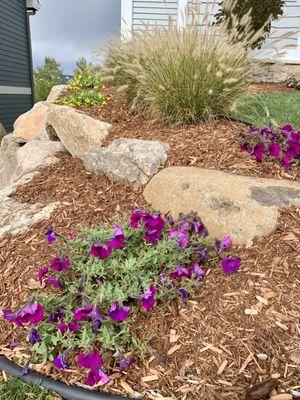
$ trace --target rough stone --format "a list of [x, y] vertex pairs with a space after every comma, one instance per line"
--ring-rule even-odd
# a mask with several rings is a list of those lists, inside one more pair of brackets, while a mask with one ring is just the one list
[[67, 89], [67, 85], [55, 85], [57, 86], [53, 86], [48, 96], [47, 100], [49, 103], [53, 103], [57, 101]]
[[59, 159], [54, 155], [59, 152], [65, 152], [64, 146], [59, 142], [55, 142], [48, 140], [35, 140], [29, 142], [23, 146], [19, 146], [11, 140], [11, 135], [7, 135], [1, 145], [0, 152], [0, 156], [1, 158], [2, 146], [4, 148], [2, 159], [0, 158], [0, 190], [7, 186], [9, 186], [20, 179], [22, 176], [42, 170], [52, 164], [59, 162]]
[[84, 158], [84, 154], [89, 150], [94, 149], [100, 149], [102, 145], [102, 141], [106, 138], [111, 128], [111, 125], [91, 117], [70, 107], [66, 106], [52, 105], [49, 112], [48, 119], [49, 129], [54, 129], [58, 137], [73, 157]]
[[2, 139], [6, 134], [7, 134], [7, 132], [3, 125], [2, 125], [0, 121], [0, 144]]
[[27, 112], [23, 114], [15, 121], [14, 125], [13, 138], [15, 142], [20, 143], [26, 143], [32, 140], [41, 139], [48, 139], [48, 136], [46, 128], [47, 124], [47, 119], [49, 107], [49, 103], [45, 102], [40, 102], [35, 104], [33, 108]]
[[59, 203], [54, 203], [44, 207], [44, 206], [36, 204], [33, 205], [25, 203], [20, 203], [6, 196], [1, 195], [0, 191], [0, 237], [9, 234], [16, 234], [27, 229], [30, 226], [41, 220], [48, 219], [53, 211], [58, 207]]
[[151, 204], [153, 208], [164, 213], [171, 212], [172, 216], [177, 216], [180, 212], [187, 213], [194, 211], [199, 213], [212, 236], [219, 237], [229, 234], [236, 244], [251, 244], [272, 231], [276, 226], [279, 214], [279, 208], [293, 205], [300, 206], [300, 184], [283, 180], [275, 180], [240, 176], [213, 170], [208, 170], [195, 167], [171, 167], [161, 171], [149, 182], [144, 191], [144, 196], [147, 202]]
[[163, 143], [156, 141], [150, 141], [134, 139], [120, 139], [115, 141], [107, 147], [99, 150], [92, 150], [86, 153], [84, 160], [85, 166], [88, 171], [105, 174], [110, 179], [118, 182], [123, 181], [132, 186], [139, 187], [137, 186], [145, 185], [158, 170], [167, 160], [167, 152], [169, 148], [168, 144]]

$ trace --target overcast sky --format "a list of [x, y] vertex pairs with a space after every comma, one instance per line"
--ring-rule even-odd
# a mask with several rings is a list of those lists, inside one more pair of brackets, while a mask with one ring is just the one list
[[89, 60], [93, 59], [93, 50], [94, 46], [99, 46], [108, 39], [110, 35], [116, 35], [120, 27], [121, 0], [40, 0], [41, 6], [40, 10], [36, 15], [31, 17], [32, 48], [34, 64], [42, 64], [45, 56], [55, 57], [61, 64], [65, 74], [71, 74], [73, 70], [75, 62], [79, 57], [84, 56]]

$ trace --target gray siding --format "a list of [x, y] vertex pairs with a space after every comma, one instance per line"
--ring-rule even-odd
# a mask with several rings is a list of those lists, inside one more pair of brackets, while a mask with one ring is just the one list
[[[27, 21], [26, 0], [1, 0], [0, 15], [0, 86], [18, 87], [25, 88], [31, 88], [31, 64], [29, 42], [27, 26]], [[21, 114], [31, 108], [33, 100], [32, 95], [13, 95], [0, 93], [0, 120], [7, 129], [11, 131], [13, 121]]]
[[160, 26], [167, 26], [169, 18], [170, 16], [175, 24], [177, 20], [178, 6], [178, 0], [153, 0], [149, 1], [143, 0], [133, 0], [133, 30], [138, 30], [142, 28], [146, 23], [149, 27]]

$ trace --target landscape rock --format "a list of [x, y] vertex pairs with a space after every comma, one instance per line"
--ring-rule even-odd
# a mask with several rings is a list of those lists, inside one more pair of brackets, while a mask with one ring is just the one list
[[164, 213], [170, 212], [174, 217], [181, 213], [187, 213], [194, 211], [199, 213], [209, 232], [213, 236], [220, 238], [225, 235], [230, 235], [236, 244], [245, 244], [250, 245], [272, 231], [276, 227], [280, 208], [295, 205], [300, 206], [300, 184], [285, 180], [277, 180], [247, 177], [226, 173], [220, 171], [203, 169], [195, 167], [171, 167], [161, 171], [149, 182], [144, 191], [144, 196], [146, 200], [155, 210], [159, 210]]
[[48, 139], [48, 136], [46, 128], [47, 124], [47, 119], [49, 107], [49, 103], [45, 102], [39, 102], [34, 105], [32, 109], [27, 112], [23, 114], [15, 121], [14, 125], [13, 138], [15, 142], [20, 143], [26, 143], [32, 140], [41, 139]]
[[[59, 142], [55, 142], [48, 140], [31, 141], [23, 146], [19, 146], [11, 140], [10, 135], [7, 135], [3, 148], [5, 149], [0, 167], [0, 190], [11, 185], [25, 175], [39, 171], [60, 161], [55, 155], [57, 152], [65, 152], [64, 146]], [[0, 150], [1, 151], [2, 147], [3, 141]]]
[[1, 173], [2, 166], [10, 162], [10, 160], [14, 158], [16, 152], [20, 147], [20, 145], [14, 142], [12, 135], [13, 134], [9, 134], [2, 138], [0, 149], [0, 175]]
[[102, 121], [93, 118], [84, 113], [78, 111], [70, 107], [67, 106], [51, 105], [48, 120], [49, 128], [50, 130], [54, 129], [58, 137], [73, 157], [84, 158], [84, 154], [89, 150], [94, 149], [100, 149], [103, 141], [106, 137], [111, 129], [111, 125]]
[[59, 203], [53, 203], [44, 207], [40, 205], [36, 204], [33, 205], [25, 203], [20, 203], [6, 196], [3, 196], [0, 191], [0, 237], [9, 234], [16, 234], [27, 229], [30, 226], [41, 220], [48, 219], [53, 211], [58, 207]]
[[67, 89], [67, 85], [57, 85], [53, 86], [48, 96], [47, 100], [49, 103], [53, 103], [57, 101], [63, 94]]
[[132, 186], [139, 187], [137, 186], [145, 185], [158, 170], [167, 160], [167, 152], [170, 145], [157, 141], [152, 141], [133, 139], [122, 139], [124, 138], [115, 141], [107, 147], [99, 150], [92, 150], [87, 152], [84, 159], [85, 166], [88, 171], [104, 174], [110, 179], [117, 182], [122, 181]]
[[7, 134], [7, 132], [3, 125], [2, 125], [0, 121], [0, 144], [2, 139], [6, 134]]

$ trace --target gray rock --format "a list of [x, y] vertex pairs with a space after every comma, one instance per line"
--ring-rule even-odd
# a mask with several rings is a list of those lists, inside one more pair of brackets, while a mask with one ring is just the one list
[[53, 86], [48, 96], [47, 100], [49, 103], [53, 103], [57, 101], [63, 94], [67, 89], [67, 85], [55, 85], [57, 86]]
[[115, 141], [107, 147], [99, 150], [93, 150], [86, 152], [84, 160], [85, 166], [88, 171], [105, 174], [110, 179], [117, 182], [122, 181], [132, 186], [138, 187], [146, 184], [151, 178], [166, 161], [169, 145], [158, 141], [150, 141], [134, 139], [120, 139]]
[[111, 125], [102, 121], [93, 118], [84, 113], [78, 111], [70, 107], [66, 106], [52, 105], [48, 116], [48, 128], [47, 126], [48, 136], [53, 136], [53, 128], [56, 134], [63, 144], [73, 157], [84, 158], [84, 154], [89, 150], [96, 149], [101, 149], [103, 141], [106, 137], [111, 129]]
[[11, 135], [7, 135], [2, 142], [0, 149], [0, 190], [16, 182], [25, 175], [39, 171], [55, 163], [59, 162], [59, 159], [54, 155], [57, 153], [66, 151], [63, 145], [59, 142], [55, 142], [48, 140], [33, 140], [21, 146], [13, 142]]
[[227, 234], [231, 236], [235, 243], [250, 245], [272, 231], [276, 227], [280, 208], [294, 205], [300, 207], [300, 183], [283, 180], [264, 179], [236, 175], [214, 170], [209, 170], [193, 167], [171, 167], [161, 171], [149, 182], [144, 191], [145, 200], [155, 209], [165, 213], [169, 212], [176, 217], [180, 213], [198, 212], [211, 235], [220, 238]]
[[2, 139], [6, 134], [7, 134], [7, 132], [3, 125], [2, 125], [0, 121], [0, 144]]

